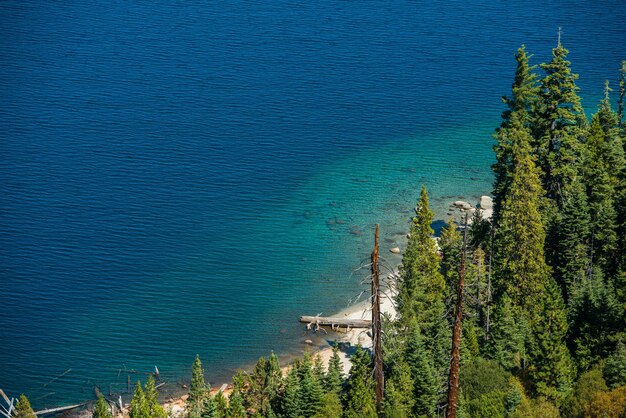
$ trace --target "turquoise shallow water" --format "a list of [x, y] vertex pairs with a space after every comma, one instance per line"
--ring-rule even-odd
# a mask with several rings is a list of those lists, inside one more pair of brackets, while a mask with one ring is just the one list
[[[502, 109], [499, 97], [509, 90], [514, 67], [513, 52], [524, 41], [537, 62], [548, 59], [559, 25], [577, 71], [586, 109], [593, 110], [605, 78], [616, 79], [619, 60], [626, 57], [626, 5], [622, 2], [525, 2], [514, 7], [504, 2], [317, 2], [228, 2], [175, 5], [164, 2], [58, 3], [11, 1], [0, 4], [0, 239], [0, 387], [12, 395], [25, 391], [38, 407], [91, 398], [94, 384], [113, 392], [125, 390], [126, 378], [119, 368], [150, 370], [155, 364], [171, 383], [185, 379], [194, 356], [200, 353], [211, 381], [218, 382], [273, 349], [283, 356], [303, 349], [303, 329], [296, 321], [300, 314], [339, 311], [358, 293], [358, 276], [350, 274], [371, 251], [373, 224], [381, 223], [385, 258], [391, 264], [398, 262], [387, 248], [403, 244], [408, 220], [422, 184], [427, 184], [438, 220], [444, 219], [448, 204], [461, 196], [472, 202], [490, 189], [491, 135]], [[70, 368], [70, 373], [44, 387], [47, 382]]]

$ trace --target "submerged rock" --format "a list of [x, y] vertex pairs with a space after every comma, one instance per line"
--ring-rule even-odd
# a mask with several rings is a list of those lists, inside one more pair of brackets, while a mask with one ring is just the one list
[[400, 254], [401, 252], [400, 248], [398, 247], [392, 247], [389, 251], [394, 254]]
[[454, 207], [464, 210], [468, 210], [472, 208], [472, 205], [467, 202], [459, 200], [460, 201], [455, 201], [453, 204]]

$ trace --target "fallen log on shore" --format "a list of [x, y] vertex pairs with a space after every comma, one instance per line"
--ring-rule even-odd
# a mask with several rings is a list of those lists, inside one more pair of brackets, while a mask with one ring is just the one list
[[301, 316], [299, 320], [302, 323], [306, 323], [309, 330], [313, 325], [318, 328], [321, 326], [329, 326], [333, 329], [340, 327], [351, 328], [371, 328], [372, 321], [367, 319], [354, 319], [334, 317], [306, 316]]
[[77, 404], [48, 409], [39, 411], [35, 411], [35, 415], [43, 415], [48, 414], [65, 411], [77, 408], [82, 406], [86, 404], [84, 403], [79, 403], [81, 404]]

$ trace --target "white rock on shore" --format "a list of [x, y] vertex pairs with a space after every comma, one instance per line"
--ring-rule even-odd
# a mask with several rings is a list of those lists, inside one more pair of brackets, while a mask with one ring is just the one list
[[480, 197], [479, 206], [483, 211], [490, 210], [494, 209], [493, 208], [493, 199], [489, 196], [484, 195]]

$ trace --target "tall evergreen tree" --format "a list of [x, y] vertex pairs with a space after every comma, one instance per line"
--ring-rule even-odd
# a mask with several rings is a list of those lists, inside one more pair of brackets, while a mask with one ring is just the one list
[[508, 294], [514, 305], [519, 306], [524, 310], [533, 308], [537, 299], [541, 296], [550, 270], [545, 262], [544, 255], [545, 230], [539, 208], [543, 190], [540, 183], [538, 171], [533, 160], [529, 143], [530, 136], [517, 112], [511, 115], [510, 133], [512, 141], [511, 147], [513, 166], [510, 189], [504, 200], [494, 242], [495, 254], [495, 276], [498, 295]]
[[618, 131], [618, 118], [611, 108], [609, 97], [608, 83], [605, 87], [605, 96], [599, 107], [599, 111], [593, 116], [586, 144], [585, 176], [591, 216], [590, 223], [592, 250], [591, 254], [594, 265], [600, 266], [606, 274], [611, 275], [615, 273], [618, 263], [618, 217], [615, 207], [615, 197], [620, 184], [620, 177], [624, 168], [624, 151]]
[[400, 274], [399, 291], [397, 298], [400, 321], [406, 326], [412, 323], [418, 323], [424, 330], [431, 330], [437, 327], [445, 311], [445, 305], [443, 300], [445, 289], [445, 283], [440, 271], [439, 259], [436, 244], [432, 237], [434, 232], [431, 226], [434, 214], [430, 209], [428, 195], [425, 187], [423, 185], [420, 199], [416, 209], [416, 216], [413, 220], [410, 229], [410, 236], [403, 256]]
[[92, 414], [92, 418], [112, 418], [111, 408], [107, 403], [102, 395], [99, 396]]
[[288, 418], [297, 418], [302, 416], [302, 407], [300, 392], [301, 394], [299, 373], [297, 364], [294, 365], [287, 375], [285, 383], [282, 406], [283, 415]]
[[412, 413], [414, 405], [414, 384], [411, 375], [411, 368], [403, 358], [399, 358], [393, 365], [387, 373], [385, 384], [385, 396], [383, 405], [382, 416], [386, 418], [401, 418], [410, 417]]
[[506, 369], [513, 371], [525, 368], [527, 363], [526, 342], [528, 340], [529, 328], [528, 322], [518, 307], [514, 306], [506, 293], [499, 299], [494, 311], [492, 328], [488, 346], [486, 351], [489, 357], [497, 361]]
[[216, 393], [216, 394], [213, 399], [213, 401], [216, 407], [217, 413], [217, 418], [227, 418], [228, 416], [228, 403], [226, 398], [223, 394], [221, 390]]
[[149, 412], [151, 418], [166, 418], [167, 414], [163, 408], [158, 401], [158, 392], [156, 388], [154, 378], [151, 374], [145, 386], [145, 397]]
[[567, 301], [572, 291], [572, 286], [581, 281], [587, 273], [591, 263], [590, 254], [590, 215], [585, 190], [580, 178], [576, 176], [564, 191], [561, 211], [555, 217], [552, 223], [554, 243], [548, 249], [547, 258], [551, 260], [554, 267], [554, 275], [563, 296]]
[[374, 384], [372, 376], [373, 370], [369, 353], [359, 345], [351, 359], [352, 365], [347, 382], [346, 387], [344, 415], [345, 418], [374, 418], [377, 416], [375, 395], [374, 390]]
[[187, 405], [188, 411], [190, 418], [199, 418], [204, 407], [204, 402], [208, 395], [208, 389], [205, 380], [201, 360], [197, 354], [192, 367], [192, 377]]
[[578, 93], [579, 89], [575, 83], [579, 76], [571, 71], [571, 62], [566, 59], [569, 52], [560, 42], [552, 51], [552, 60], [548, 63], [540, 64], [546, 76], [540, 80], [539, 99], [535, 108], [534, 135], [536, 140], [534, 144], [537, 150], [538, 164], [542, 171], [543, 184], [548, 196], [559, 206], [561, 202], [561, 192], [578, 173], [580, 163], [581, 139], [586, 123], [585, 116]]
[[433, 416], [435, 415], [438, 398], [439, 384], [432, 358], [425, 345], [425, 342], [417, 327], [412, 327], [411, 335], [409, 337], [406, 348], [406, 358], [410, 368], [411, 378], [413, 385], [413, 415], [418, 416]]
[[610, 281], [606, 281], [601, 270], [595, 267], [590, 275], [586, 276], [580, 281], [572, 286], [572, 293], [569, 303], [569, 321], [570, 325], [569, 340], [580, 371], [585, 371], [600, 360], [608, 356], [614, 345], [613, 340], [614, 333], [618, 330], [624, 328], [621, 319], [621, 309]]
[[403, 257], [396, 299], [399, 316], [399, 325], [398, 330], [403, 341], [410, 335], [412, 327], [418, 327], [430, 352], [438, 379], [443, 384], [448, 364], [447, 357], [449, 353], [450, 331], [449, 325], [446, 319], [446, 286], [445, 281], [440, 271], [440, 262], [436, 243], [432, 237], [434, 232], [431, 226], [434, 214], [429, 207], [428, 194], [425, 187], [422, 187], [421, 194], [416, 210], [416, 216], [413, 220], [410, 229], [410, 236]]
[[140, 381], [138, 381], [135, 390], [130, 406], [130, 418], [150, 418], [150, 409], [144, 392], [141, 385]]
[[503, 102], [507, 105], [507, 109], [502, 113], [502, 122], [495, 135], [496, 143], [493, 148], [496, 155], [496, 162], [492, 167], [495, 175], [494, 188], [494, 208], [493, 221], [497, 223], [504, 198], [507, 194], [510, 185], [512, 168], [511, 139], [509, 133], [511, 114], [515, 112], [522, 117], [522, 122], [525, 126], [529, 125], [532, 110], [536, 102], [538, 93], [537, 76], [533, 71], [535, 67], [529, 64], [530, 57], [527, 53], [524, 44], [517, 51], [515, 57], [517, 64], [514, 80], [510, 97], [502, 97]]
[[343, 381], [343, 364], [339, 356], [339, 350], [337, 345], [335, 344], [332, 350], [332, 355], [329, 360], [327, 373], [325, 377], [325, 387], [326, 391], [333, 392], [337, 394], [341, 393]]
[[27, 397], [23, 393], [18, 399], [12, 412], [12, 418], [37, 418], [33, 410]]
[[299, 395], [301, 408], [301, 412], [306, 418], [314, 415], [322, 405], [323, 397], [324, 393], [323, 388], [323, 382], [318, 377], [314, 371], [310, 353], [306, 352], [303, 357], [303, 360], [300, 364], [299, 370], [300, 386], [300, 391]]
[[546, 285], [545, 297], [540, 298], [541, 310], [535, 313], [531, 320], [533, 337], [530, 341], [531, 364], [528, 371], [535, 389], [538, 394], [560, 403], [571, 389], [575, 372], [574, 365], [564, 340], [567, 333], [567, 321], [564, 304], [559, 287], [553, 279], [549, 279]]
[[229, 400], [228, 418], [244, 418], [247, 416], [246, 407], [244, 404], [244, 399], [243, 394], [246, 383], [246, 378], [242, 371], [238, 371], [233, 377], [233, 390], [230, 395]]

